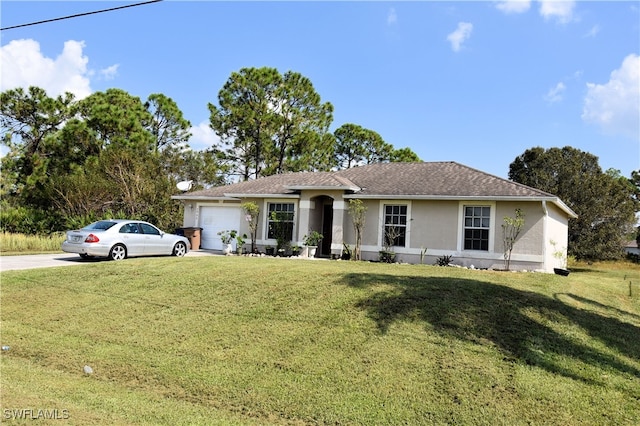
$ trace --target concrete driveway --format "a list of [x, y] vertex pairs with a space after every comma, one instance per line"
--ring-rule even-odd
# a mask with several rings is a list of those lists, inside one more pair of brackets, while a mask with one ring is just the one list
[[[89, 264], [108, 260], [102, 259], [90, 259], [86, 260], [81, 258], [78, 254], [60, 253], [56, 254], [22, 255], [14, 256], [0, 256], [0, 272], [12, 270], [19, 270], [39, 268], [78, 265]], [[187, 257], [216, 255], [216, 253], [210, 251], [198, 250], [187, 253]]]

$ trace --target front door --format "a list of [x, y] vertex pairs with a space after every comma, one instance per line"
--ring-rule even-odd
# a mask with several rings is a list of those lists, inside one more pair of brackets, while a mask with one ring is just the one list
[[333, 221], [333, 204], [323, 204], [323, 211], [322, 230], [323, 238], [321, 242], [320, 254], [326, 256], [330, 256], [331, 254], [332, 235]]

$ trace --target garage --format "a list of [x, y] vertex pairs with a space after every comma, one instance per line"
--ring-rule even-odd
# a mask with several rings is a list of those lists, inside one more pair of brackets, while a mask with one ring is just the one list
[[[223, 250], [222, 243], [218, 232], [225, 230], [239, 230], [240, 226], [241, 212], [241, 207], [206, 206], [202, 206], [200, 210], [200, 227], [202, 228], [201, 241], [201, 248], [215, 250]], [[235, 248], [235, 240], [234, 242], [234, 250]]]

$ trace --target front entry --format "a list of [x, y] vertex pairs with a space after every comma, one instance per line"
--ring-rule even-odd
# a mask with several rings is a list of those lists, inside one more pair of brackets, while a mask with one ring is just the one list
[[[331, 254], [332, 237], [333, 221], [333, 204], [323, 204], [322, 231], [323, 238], [321, 244], [321, 255], [326, 256], [330, 256]], [[328, 201], [333, 201], [329, 199]]]

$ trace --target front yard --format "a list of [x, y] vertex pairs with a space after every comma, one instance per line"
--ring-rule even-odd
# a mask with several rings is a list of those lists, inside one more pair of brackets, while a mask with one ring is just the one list
[[[544, 274], [477, 271], [430, 266], [240, 257], [196, 257], [192, 258], [147, 258], [69, 267], [2, 273], [1, 299], [2, 343], [0, 384], [3, 420], [26, 418], [29, 411], [65, 415], [67, 424], [483, 424], [492, 425], [547, 424], [640, 424], [640, 268], [633, 265], [595, 267], [577, 266], [568, 278]], [[84, 374], [83, 366], [90, 366], [94, 373]]]

